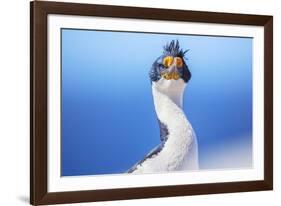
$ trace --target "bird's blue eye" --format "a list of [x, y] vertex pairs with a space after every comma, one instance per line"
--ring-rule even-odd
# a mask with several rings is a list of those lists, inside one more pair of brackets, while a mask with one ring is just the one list
[[166, 56], [163, 60], [162, 64], [163, 62], [163, 64], [166, 68], [171, 66], [173, 62], [174, 58], [171, 56]]
[[176, 65], [179, 69], [180, 68], [183, 66], [183, 62], [182, 58], [178, 57], [175, 57]]

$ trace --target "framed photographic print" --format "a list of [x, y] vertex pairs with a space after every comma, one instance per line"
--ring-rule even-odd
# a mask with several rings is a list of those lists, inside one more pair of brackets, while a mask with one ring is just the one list
[[266, 190], [273, 189], [273, 16], [175, 10], [35, 1], [31, 3], [31, 82], [31, 106], [31, 152], [31, 204], [35, 205], [144, 198]]

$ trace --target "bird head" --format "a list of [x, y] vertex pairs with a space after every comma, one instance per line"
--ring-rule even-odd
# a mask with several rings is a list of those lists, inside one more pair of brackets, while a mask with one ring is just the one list
[[191, 74], [185, 61], [185, 54], [188, 50], [184, 51], [180, 49], [179, 42], [178, 40], [174, 41], [173, 39], [171, 42], [166, 44], [163, 49], [163, 54], [159, 57], [156, 59], [151, 68], [149, 75], [151, 82], [158, 82], [159, 80], [166, 81], [179, 81], [183, 80], [185, 84], [186, 83], [190, 80], [191, 76]]

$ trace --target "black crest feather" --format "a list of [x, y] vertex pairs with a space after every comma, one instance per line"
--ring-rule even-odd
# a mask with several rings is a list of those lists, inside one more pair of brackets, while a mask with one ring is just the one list
[[182, 51], [184, 50], [180, 49], [179, 42], [178, 40], [173, 40], [169, 43], [168, 43], [164, 46], [164, 50], [163, 54], [166, 55], [170, 55], [179, 57], [184, 58], [185, 55], [188, 50]]

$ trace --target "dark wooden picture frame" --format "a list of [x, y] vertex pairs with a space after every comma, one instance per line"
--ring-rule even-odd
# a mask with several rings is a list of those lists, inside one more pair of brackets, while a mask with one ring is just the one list
[[[191, 195], [218, 193], [237, 192], [269, 190], [273, 189], [273, 16], [205, 12], [176, 10], [112, 6], [69, 3], [47, 2], [36, 1], [30, 3], [30, 46], [31, 50], [30, 61], [30, 139], [30, 203], [35, 205], [97, 201], [161, 197]], [[233, 182], [187, 185], [163, 186], [134, 188], [112, 189], [85, 191], [63, 192], [49, 193], [47, 189], [47, 118], [48, 111], [47, 106], [47, 19], [48, 14], [76, 15], [127, 18], [178, 21], [213, 23], [227, 24], [264, 26], [264, 180], [258, 181]]]

